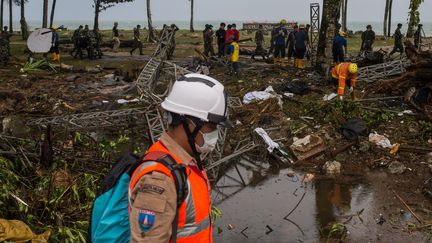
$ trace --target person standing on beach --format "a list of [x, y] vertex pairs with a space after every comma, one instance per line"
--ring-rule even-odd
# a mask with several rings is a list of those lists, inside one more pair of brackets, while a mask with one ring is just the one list
[[113, 39], [112, 37], [113, 43], [113, 51], [116, 52], [117, 52], [119, 48], [121, 43], [119, 37], [118, 24], [119, 23], [115, 22], [112, 30], [112, 35]]

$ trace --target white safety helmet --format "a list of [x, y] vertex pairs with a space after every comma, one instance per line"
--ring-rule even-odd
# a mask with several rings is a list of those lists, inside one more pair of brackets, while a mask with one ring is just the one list
[[228, 119], [228, 97], [222, 84], [215, 79], [205, 75], [197, 74], [188, 74], [178, 79], [174, 84], [170, 93], [161, 104], [163, 109], [172, 113], [194, 117], [206, 122], [212, 122], [227, 127], [231, 127], [232, 123]]

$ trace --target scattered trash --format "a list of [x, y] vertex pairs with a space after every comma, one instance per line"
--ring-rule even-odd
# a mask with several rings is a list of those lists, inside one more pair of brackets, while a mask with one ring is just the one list
[[330, 93], [332, 94], [325, 95], [323, 98], [324, 101], [330, 101], [339, 95], [335, 93]]
[[262, 138], [267, 145], [268, 146], [267, 149], [270, 153], [273, 153], [274, 149], [280, 149], [280, 145], [272, 140], [269, 136], [267, 132], [262, 128], [256, 128], [254, 131]]
[[245, 95], [243, 99], [243, 103], [245, 104], [249, 104], [255, 101], [261, 101], [276, 97], [277, 96], [272, 86], [268, 86], [264, 91], [256, 91], [250, 92]]
[[314, 180], [315, 176], [314, 174], [308, 173], [306, 174], [305, 174], [302, 180], [303, 183], [308, 183]]
[[81, 77], [78, 75], [69, 75], [69, 76], [65, 78], [65, 80], [71, 82], [76, 80]]
[[398, 143], [396, 143], [394, 147], [390, 152], [390, 155], [392, 155], [398, 152], [401, 145]]
[[377, 224], [382, 225], [386, 222], [385, 218], [384, 218], [383, 214], [379, 214], [379, 218], [377, 220]]
[[327, 172], [325, 173], [331, 175], [340, 174], [341, 170], [341, 163], [337, 161], [328, 161], [324, 164], [323, 169]]
[[313, 135], [309, 135], [301, 139], [294, 137], [294, 142], [290, 147], [297, 159], [301, 161], [312, 157], [322, 152], [326, 149], [323, 139], [319, 136], [314, 134]]
[[288, 97], [289, 98], [293, 98], [295, 94], [293, 93], [286, 92], [285, 94], [284, 92], [284, 96]]
[[289, 177], [294, 177], [295, 176], [295, 172], [291, 170], [288, 170], [287, 175]]
[[416, 114], [411, 110], [406, 110], [397, 114], [399, 115], [397, 116], [401, 116], [400, 117], [406, 114], [409, 115], [411, 115]]
[[28, 225], [21, 221], [15, 220], [10, 220], [0, 219], [0, 242], [6, 241], [19, 242], [29, 242], [27, 241], [42, 243], [48, 242], [49, 238], [51, 234], [51, 231], [46, 231], [42, 234], [38, 235], [33, 232]]
[[24, 201], [20, 198], [14, 194], [12, 193], [9, 194], [14, 198], [20, 203], [26, 206], [27, 207], [29, 207], [29, 205]]
[[401, 174], [405, 172], [407, 168], [400, 162], [396, 161], [395, 161], [391, 163], [388, 168], [389, 168], [390, 173], [393, 174]]
[[135, 98], [136, 99], [129, 100], [121, 99], [117, 100], [118, 105], [119, 104], [123, 104], [134, 103], [141, 101], [139, 99]]
[[85, 69], [86, 72], [91, 73], [99, 73], [103, 71], [103, 69], [98, 65], [94, 66], [96, 67], [90, 67], [86, 66]]
[[376, 144], [377, 145], [382, 147], [385, 148], [393, 149], [397, 144], [391, 144], [389, 139], [386, 137], [382, 135], [380, 135], [375, 132], [376, 133], [370, 133], [369, 136], [369, 141]]
[[351, 140], [357, 140], [359, 136], [365, 136], [369, 133], [366, 125], [364, 121], [361, 120], [356, 118], [352, 118], [347, 121], [341, 128], [341, 132], [346, 139]]
[[308, 94], [311, 90], [311, 89], [307, 83], [302, 81], [296, 81], [295, 79], [291, 81], [286, 81], [284, 85], [283, 91], [285, 92], [289, 91], [287, 92], [293, 93], [297, 95], [304, 95]]
[[227, 227], [228, 230], [233, 230], [235, 228], [232, 224], [228, 224]]
[[68, 65], [63, 63], [60, 64], [60, 69], [67, 71], [73, 71], [74, 67], [72, 65]]

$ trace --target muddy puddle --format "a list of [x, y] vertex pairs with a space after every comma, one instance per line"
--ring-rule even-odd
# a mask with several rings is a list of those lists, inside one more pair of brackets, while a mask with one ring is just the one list
[[373, 204], [374, 193], [367, 180], [363, 178], [357, 178], [342, 182], [329, 178], [315, 178], [314, 182], [302, 183], [304, 173], [286, 168], [275, 169], [268, 166], [256, 166], [251, 163], [241, 160], [239, 166], [231, 168], [219, 180], [212, 196], [215, 205], [222, 210], [223, 216], [216, 224], [214, 235], [215, 242], [315, 242], [322, 240], [321, 233], [326, 226], [338, 222], [350, 221], [353, 227], [348, 227], [349, 234], [353, 236], [363, 236], [362, 228], [367, 228], [358, 216], [352, 216], [360, 213], [361, 217], [368, 213]]

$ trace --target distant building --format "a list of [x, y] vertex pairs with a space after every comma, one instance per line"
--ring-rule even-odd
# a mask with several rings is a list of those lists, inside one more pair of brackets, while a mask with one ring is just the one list
[[[259, 25], [263, 25], [264, 30], [269, 31], [271, 31], [274, 27], [278, 27], [279, 25], [279, 23], [260, 22], [246, 22], [248, 23], [243, 23], [243, 27], [242, 30], [250, 31], [254, 31], [258, 30], [259, 26]], [[289, 23], [288, 21], [288, 27], [287, 25], [288, 30], [292, 30], [294, 25], [299, 23], [294, 21], [290, 21]]]

